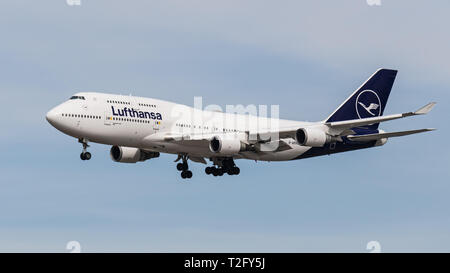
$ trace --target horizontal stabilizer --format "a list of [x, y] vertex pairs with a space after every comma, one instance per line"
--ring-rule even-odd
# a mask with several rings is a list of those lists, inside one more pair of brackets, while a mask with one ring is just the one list
[[436, 102], [432, 102], [430, 103], [429, 103], [415, 112], [416, 115], [426, 114], [431, 111], [434, 106], [435, 106]]
[[373, 117], [358, 119], [349, 120], [333, 122], [326, 122], [325, 125], [329, 126], [333, 133], [338, 135], [347, 129], [358, 127], [365, 126], [376, 123], [383, 122], [396, 119], [419, 115], [427, 114], [433, 108], [436, 103], [435, 102], [431, 102], [414, 112], [409, 112], [400, 114], [396, 114], [383, 116]]
[[384, 133], [375, 134], [359, 135], [351, 135], [347, 136], [348, 139], [354, 141], [371, 141], [381, 139], [383, 138], [396, 137], [408, 135], [436, 130], [432, 128], [428, 128], [426, 129], [421, 129], [405, 131], [394, 132]]

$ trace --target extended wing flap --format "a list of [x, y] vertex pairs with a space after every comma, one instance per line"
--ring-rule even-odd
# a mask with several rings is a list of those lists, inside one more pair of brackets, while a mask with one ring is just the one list
[[189, 159], [193, 161], [198, 163], [207, 164], [206, 160], [202, 157], [197, 156], [189, 155]]
[[436, 129], [430, 128], [426, 128], [428, 129], [421, 129], [405, 131], [392, 132], [384, 133], [373, 134], [363, 135], [351, 135], [347, 136], [348, 139], [354, 141], [369, 141], [376, 140], [384, 138], [395, 137], [403, 136], [435, 130]]
[[293, 148], [285, 141], [286, 140], [281, 139], [277, 142], [277, 147], [276, 151], [279, 152], [289, 150]]

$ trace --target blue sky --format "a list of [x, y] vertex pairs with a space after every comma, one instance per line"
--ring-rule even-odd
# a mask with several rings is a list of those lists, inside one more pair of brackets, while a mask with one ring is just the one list
[[[171, 1], [130, 1], [82, 0], [82, 6], [69, 6], [62, 0], [29, 1], [16, 0], [0, 2], [0, 91], [2, 96], [0, 150], [0, 251], [66, 252], [66, 243], [73, 240], [81, 242], [82, 251], [217, 252], [367, 252], [366, 244], [373, 240], [379, 241], [383, 252], [450, 251], [449, 149], [447, 144], [450, 70], [448, 1], [382, 1], [382, 6], [368, 6], [365, 0], [342, 1]], [[80, 144], [52, 128], [45, 120], [45, 113], [77, 91], [100, 91], [152, 97], [192, 105], [194, 96], [202, 96], [205, 104], [279, 104], [281, 118], [315, 121], [323, 119], [380, 66], [399, 70], [385, 113], [396, 113], [413, 110], [430, 101], [437, 101], [438, 105], [429, 115], [382, 124], [385, 131], [433, 127], [439, 129], [434, 132], [390, 140], [384, 147], [304, 160], [280, 163], [240, 161], [241, 175], [216, 178], [204, 175], [202, 165], [191, 164], [195, 177], [188, 182], [180, 179], [171, 155], [132, 165], [113, 163], [109, 157], [109, 147], [95, 144], [90, 148], [94, 158], [88, 162], [79, 161]]]

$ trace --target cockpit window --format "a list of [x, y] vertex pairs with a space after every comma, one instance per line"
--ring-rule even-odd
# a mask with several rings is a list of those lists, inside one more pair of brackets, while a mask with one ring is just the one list
[[73, 96], [69, 99], [71, 100], [78, 99], [85, 100], [85, 97], [83, 96]]

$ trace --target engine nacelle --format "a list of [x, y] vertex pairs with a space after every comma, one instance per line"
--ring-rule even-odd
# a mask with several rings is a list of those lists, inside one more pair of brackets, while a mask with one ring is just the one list
[[[379, 139], [376, 141], [375, 146], [382, 146], [387, 143], [388, 139], [389, 138], [383, 138]], [[385, 131], [380, 129], [377, 131], [380, 133], [385, 133]]]
[[139, 149], [138, 148], [128, 147], [112, 146], [110, 152], [111, 159], [116, 162], [125, 163], [135, 163], [139, 161], [143, 161], [147, 160], [151, 158], [159, 157], [159, 152], [150, 152]]
[[301, 145], [312, 147], [322, 147], [327, 143], [331, 142], [331, 137], [328, 135], [323, 131], [319, 129], [313, 128], [301, 128], [296, 131], [296, 141]]
[[242, 151], [243, 151], [247, 150], [247, 146], [244, 142], [243, 144], [239, 139], [223, 139], [219, 136], [215, 136], [210, 140], [209, 147], [212, 152], [221, 154], [226, 155], [234, 155]]

